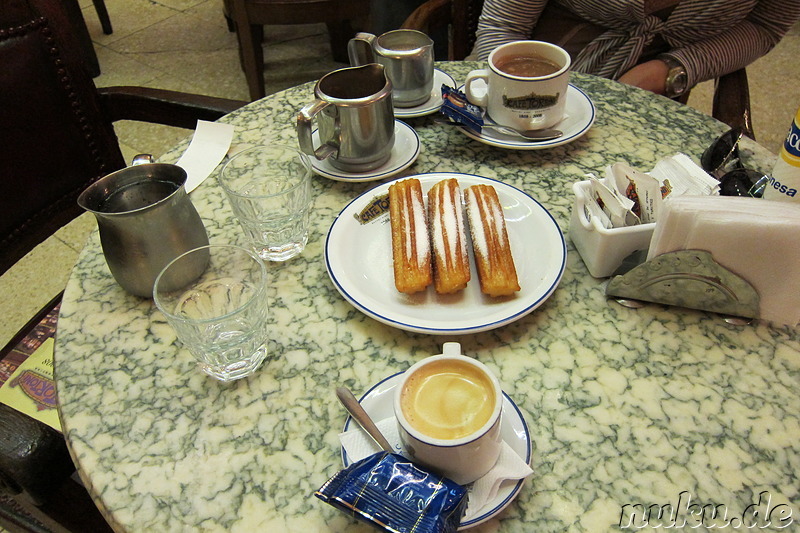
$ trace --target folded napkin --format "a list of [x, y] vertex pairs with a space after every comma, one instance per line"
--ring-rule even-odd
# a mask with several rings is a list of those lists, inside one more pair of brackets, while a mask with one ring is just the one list
[[[530, 467], [507, 443], [503, 442], [503, 447], [497, 462], [491, 471], [473, 483], [469, 489], [468, 508], [462, 522], [468, 521], [476, 517], [483, 507], [494, 499], [497, 495], [502, 483], [507, 480], [516, 481], [530, 476], [533, 472]], [[339, 435], [340, 440], [351, 462], [355, 462], [382, 450], [361, 427], [354, 423], [354, 428]], [[377, 422], [376, 426], [399, 455], [408, 456], [401, 443], [396, 418], [392, 416]]]
[[800, 233], [800, 205], [790, 203], [746, 197], [714, 196], [678, 196], [665, 201], [652, 238], [648, 255], [648, 260], [665, 253], [681, 250], [703, 250], [709, 252], [717, 263], [749, 282], [760, 296], [759, 317], [770, 322], [794, 326], [800, 323], [800, 301], [796, 290], [800, 285], [800, 248], [797, 244]]
[[234, 126], [230, 124], [198, 120], [195, 132], [188, 148], [175, 165], [182, 167], [187, 173], [187, 180], [185, 186], [187, 193], [191, 192], [211, 174], [219, 164], [227, 153], [232, 141], [234, 130]]

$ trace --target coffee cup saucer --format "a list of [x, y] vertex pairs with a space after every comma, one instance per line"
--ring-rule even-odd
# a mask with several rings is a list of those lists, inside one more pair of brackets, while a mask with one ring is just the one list
[[[352, 173], [341, 170], [333, 166], [328, 159], [320, 161], [313, 157], [310, 158], [313, 170], [318, 174], [327, 178], [339, 181], [361, 182], [378, 180], [390, 177], [409, 167], [419, 155], [421, 147], [419, 136], [412, 127], [401, 121], [395, 119], [395, 142], [389, 160], [379, 167], [369, 171]], [[312, 135], [315, 147], [319, 145], [318, 131], [316, 129]]]
[[[503, 413], [501, 419], [501, 434], [506, 444], [528, 464], [532, 462], [532, 445], [529, 430], [520, 410], [510, 397], [504, 391], [503, 396]], [[399, 385], [403, 372], [399, 372], [382, 380], [370, 388], [358, 401], [375, 422], [393, 417], [393, 398], [395, 388]], [[501, 484], [496, 496], [479, 509], [468, 511], [459, 528], [460, 531], [476, 526], [493, 518], [505, 509], [517, 496], [521, 490], [525, 480], [506, 480]], [[343, 433], [358, 426], [352, 418], [348, 417], [344, 423]], [[343, 447], [341, 451], [343, 463], [346, 468], [352, 462]], [[398, 449], [399, 443], [390, 440], [390, 444]]]
[[565, 108], [565, 118], [559, 123], [551, 127], [563, 131], [563, 136], [554, 139], [539, 141], [521, 139], [503, 134], [495, 130], [487, 128], [478, 133], [465, 127], [456, 128], [470, 138], [491, 146], [515, 150], [537, 150], [551, 148], [572, 142], [583, 136], [593, 125], [596, 115], [595, 106], [587, 94], [570, 83], [567, 90]]
[[441, 87], [444, 83], [455, 88], [455, 80], [448, 74], [438, 69], [434, 69], [433, 81], [433, 85], [430, 98], [425, 102], [417, 106], [404, 108], [400, 107], [394, 107], [394, 116], [398, 118], [408, 118], [425, 116], [436, 112], [441, 106], [443, 102]]

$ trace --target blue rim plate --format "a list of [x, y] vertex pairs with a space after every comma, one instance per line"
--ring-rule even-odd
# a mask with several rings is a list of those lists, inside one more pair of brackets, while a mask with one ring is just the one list
[[596, 115], [596, 110], [592, 101], [583, 91], [571, 84], [568, 87], [565, 109], [566, 116], [562, 122], [552, 127], [559, 129], [564, 133], [562, 137], [545, 141], [527, 141], [508, 136], [491, 129], [482, 130], [480, 134], [463, 127], [457, 128], [463, 133], [473, 139], [488, 145], [503, 148], [519, 150], [535, 150], [549, 148], [566, 144], [575, 141], [586, 133], [594, 123]]
[[[518, 407], [508, 395], [504, 392], [503, 414], [501, 420], [501, 433], [504, 440], [529, 466], [532, 460], [532, 445], [528, 427]], [[393, 415], [393, 394], [403, 372], [399, 372], [382, 380], [367, 391], [358, 401], [373, 420], [377, 422]], [[463, 530], [480, 524], [491, 519], [508, 506], [516, 497], [525, 483], [525, 479], [514, 482], [508, 480], [502, 484], [495, 498], [477, 511], [470, 511], [460, 525], [459, 530]], [[343, 448], [341, 451], [343, 464], [346, 468], [351, 462]], [[348, 416], [343, 428], [344, 433], [352, 428], [352, 418]]]
[[[421, 149], [421, 143], [418, 135], [412, 127], [401, 121], [395, 119], [395, 143], [389, 160], [378, 168], [365, 172], [351, 173], [335, 168], [327, 159], [322, 161], [310, 156], [313, 171], [322, 176], [339, 181], [362, 182], [378, 180], [390, 177], [409, 167], [417, 158]], [[319, 140], [317, 130], [313, 131], [312, 136], [315, 147], [319, 145]]]
[[563, 234], [552, 215], [539, 203], [525, 192], [504, 183], [484, 177], [457, 173], [430, 173], [411, 176], [420, 179], [424, 193], [442, 179], [457, 178], [462, 189], [475, 184], [493, 185], [502, 204], [521, 290], [513, 296], [492, 298], [482, 294], [473, 258], [470, 253], [471, 280], [465, 290], [449, 295], [437, 295], [431, 286], [427, 291], [409, 295], [398, 292], [395, 287], [392, 263], [391, 234], [388, 211], [363, 224], [357, 216], [387, 193], [392, 182], [383, 184], [361, 195], [345, 207], [332, 224], [324, 248], [326, 267], [335, 286], [345, 299], [362, 312], [380, 322], [408, 331], [431, 334], [459, 334], [486, 331], [508, 324], [525, 316], [541, 305], [555, 290], [565, 269], [566, 259], [566, 246]]

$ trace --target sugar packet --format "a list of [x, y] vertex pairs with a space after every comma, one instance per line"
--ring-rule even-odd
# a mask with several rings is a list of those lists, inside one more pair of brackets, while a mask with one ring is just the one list
[[484, 122], [482, 109], [474, 104], [469, 103], [464, 93], [443, 83], [441, 88], [443, 101], [440, 112], [454, 122], [461, 124], [480, 135], [482, 128]]
[[446, 478], [422, 470], [400, 455], [386, 452], [379, 452], [354, 463], [333, 476], [315, 492], [315, 496], [381, 531], [389, 533], [452, 533], [457, 531], [467, 505], [467, 489]]

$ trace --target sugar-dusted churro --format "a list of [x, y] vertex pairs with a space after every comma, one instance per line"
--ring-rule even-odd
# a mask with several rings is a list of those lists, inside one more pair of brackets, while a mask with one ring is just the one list
[[491, 296], [499, 296], [510, 295], [520, 290], [501, 204], [494, 187], [488, 185], [481, 184], [468, 187], [465, 191], [466, 206], [475, 259], [482, 292]]
[[456, 292], [465, 288], [470, 279], [470, 271], [461, 201], [461, 194], [457, 179], [450, 178], [437, 183], [428, 191], [428, 217], [430, 228], [433, 257], [433, 272], [434, 286], [437, 293], [444, 294]]
[[405, 293], [412, 293], [424, 290], [432, 282], [430, 242], [420, 181], [416, 177], [396, 182], [389, 187], [390, 214], [395, 285], [398, 291]]

